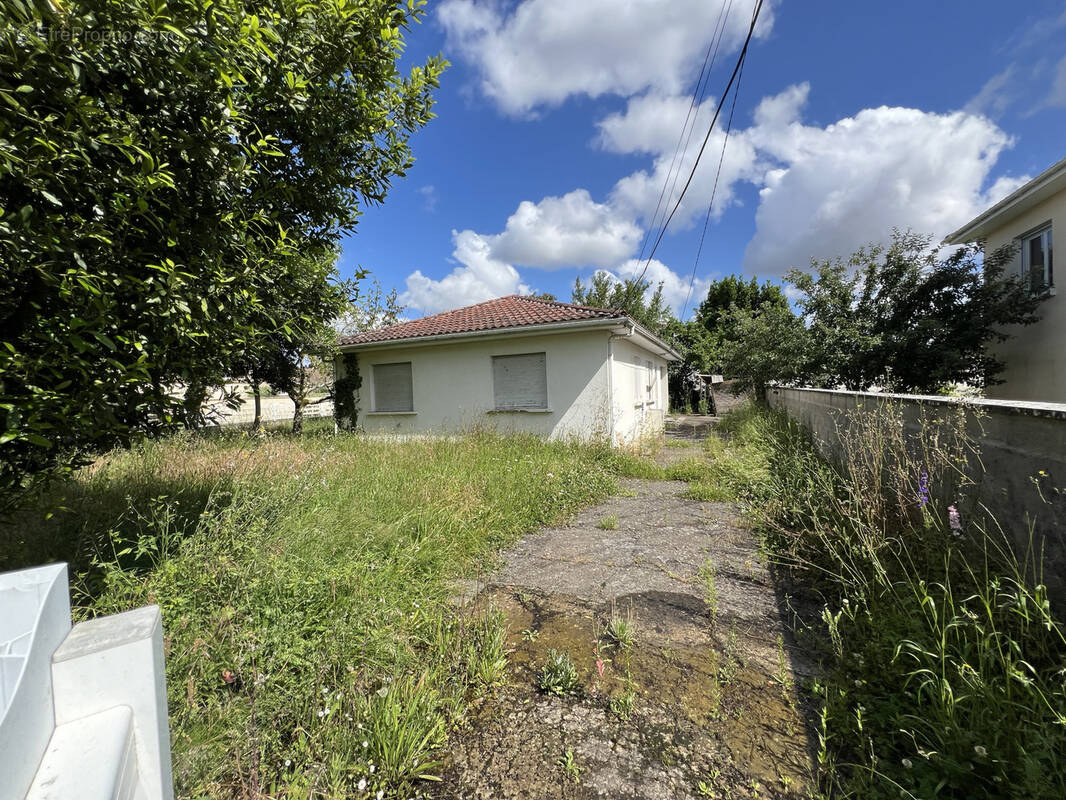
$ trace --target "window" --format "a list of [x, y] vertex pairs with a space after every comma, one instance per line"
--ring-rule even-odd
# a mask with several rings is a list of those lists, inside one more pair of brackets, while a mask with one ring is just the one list
[[496, 356], [492, 357], [494, 402], [496, 410], [548, 410], [546, 367], [546, 354], [542, 352], [516, 355]]
[[645, 362], [646, 372], [645, 382], [646, 402], [652, 405], [655, 405], [655, 381], [657, 376], [657, 372], [652, 361], [648, 360]]
[[396, 412], [413, 412], [412, 362], [400, 362], [402, 363], [373, 364], [374, 411], [383, 413]]
[[1040, 293], [1053, 286], [1052, 233], [1051, 225], [1021, 237], [1021, 262], [1022, 278], [1032, 292]]

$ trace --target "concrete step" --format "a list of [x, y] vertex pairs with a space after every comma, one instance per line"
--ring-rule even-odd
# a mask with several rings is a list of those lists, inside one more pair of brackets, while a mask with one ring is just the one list
[[55, 727], [26, 800], [147, 800], [138, 772], [132, 712], [128, 706], [118, 706]]

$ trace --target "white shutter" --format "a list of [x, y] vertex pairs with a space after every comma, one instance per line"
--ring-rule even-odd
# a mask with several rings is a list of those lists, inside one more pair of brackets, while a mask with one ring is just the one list
[[548, 409], [545, 353], [520, 354], [522, 355], [493, 356], [493, 383], [495, 408], [499, 410], [518, 409]]
[[401, 363], [379, 364], [373, 365], [374, 395], [375, 404], [374, 411], [379, 412], [413, 412], [413, 396], [411, 363], [406, 361]]

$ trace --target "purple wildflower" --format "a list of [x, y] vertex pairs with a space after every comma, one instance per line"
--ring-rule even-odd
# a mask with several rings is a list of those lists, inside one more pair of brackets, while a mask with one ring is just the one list
[[927, 472], [923, 471], [920, 475], [918, 497], [920, 506], [924, 507], [929, 501], [928, 476]]

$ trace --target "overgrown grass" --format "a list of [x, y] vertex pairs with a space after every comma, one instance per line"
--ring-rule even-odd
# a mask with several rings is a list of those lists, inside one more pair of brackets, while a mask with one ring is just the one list
[[[999, 532], [965, 512], [978, 500], [964, 470], [966, 461], [977, 456], [960, 417], [927, 419], [917, 443], [904, 445], [901, 410], [888, 406], [863, 415], [846, 430], [843, 463], [833, 467], [818, 456], [800, 429], [782, 416], [751, 406], [728, 415], [720, 429], [728, 438], [708, 446], [732, 465], [718, 463], [711, 486], [730, 486], [764, 532], [770, 553], [825, 604], [816, 638], [824, 643], [825, 674], [816, 690], [822, 705], [819, 762], [823, 792], [829, 797], [1001, 797], [1058, 798], [1066, 796], [1066, 632], [1035, 570], [1015, 556]], [[948, 504], [955, 503], [958, 516], [949, 514]]]
[[[438, 752], [450, 728], [463, 720], [469, 698], [500, 678], [506, 662], [504, 628], [499, 613], [464, 619], [449, 608], [452, 579], [487, 568], [498, 548], [525, 532], [608, 495], [623, 464], [605, 447], [545, 442], [537, 438], [472, 435], [453, 441], [413, 441], [400, 444], [345, 436], [269, 437], [261, 441], [226, 434], [162, 442], [107, 456], [52, 492], [0, 533], [0, 557], [3, 570], [62, 558], [72, 563], [77, 616], [84, 618], [155, 602], [163, 608], [170, 717], [178, 794], [190, 798], [256, 797], [345, 798], [377, 793], [406, 797], [419, 782], [438, 776]], [[236, 673], [231, 683], [222, 678], [223, 669]]]

